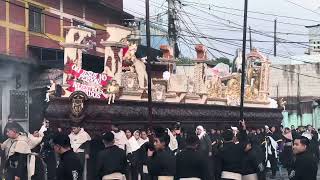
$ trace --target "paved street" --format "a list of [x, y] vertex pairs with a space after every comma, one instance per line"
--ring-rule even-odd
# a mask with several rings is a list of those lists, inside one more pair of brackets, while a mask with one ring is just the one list
[[[287, 173], [287, 171], [286, 170], [282, 168], [282, 172], [281, 174], [278, 170], [276, 180], [287, 180], [289, 179]], [[275, 180], [270, 178], [271, 174], [271, 173], [270, 171], [267, 175], [267, 180]], [[318, 173], [317, 180], [320, 180], [320, 172], [318, 169]], [[320, 166], [320, 164], [318, 168], [319, 170]]]

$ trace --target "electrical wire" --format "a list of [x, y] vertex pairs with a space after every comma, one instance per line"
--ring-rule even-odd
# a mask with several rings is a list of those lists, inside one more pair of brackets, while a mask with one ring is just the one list
[[[279, 17], [284, 18], [291, 19], [295, 20], [308, 21], [316, 23], [319, 23], [319, 21], [311, 19], [302, 18], [300, 17], [288, 16], [276, 14], [263, 12], [257, 11], [249, 11], [251, 10], [247, 11], [250, 13], [263, 15], [268, 16]], [[233, 8], [232, 7], [220, 6], [212, 4], [206, 4], [197, 2], [197, 3], [191, 1], [187, 1], [185, 0], [182, 2], [187, 2], [186, 4], [190, 3], [196, 5], [203, 5], [207, 7], [209, 6], [209, 9], [211, 9], [211, 7], [214, 7], [222, 9], [232, 10], [236, 11], [243, 12], [243, 9]]]

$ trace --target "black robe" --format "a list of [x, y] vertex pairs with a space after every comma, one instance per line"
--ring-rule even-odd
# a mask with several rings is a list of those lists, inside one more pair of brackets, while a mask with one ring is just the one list
[[242, 175], [257, 174], [259, 178], [260, 179], [264, 179], [264, 169], [265, 171], [264, 162], [264, 153], [261, 148], [260, 146], [255, 145], [251, 147], [253, 148], [252, 149], [245, 153], [243, 160], [242, 169]]
[[103, 176], [108, 175], [114, 173], [120, 173], [124, 174], [126, 173], [127, 163], [126, 152], [115, 145], [114, 145], [104, 149], [103, 151], [99, 152], [97, 159], [96, 172], [96, 177], [99, 177], [101, 180]]
[[244, 155], [244, 147], [245, 147], [243, 143], [246, 141], [247, 137], [246, 131], [242, 130], [241, 129], [239, 136], [239, 142], [240, 143], [236, 144], [232, 142], [225, 142], [222, 147], [219, 151], [217, 155], [217, 164], [218, 170], [217, 168], [218, 177], [221, 177], [221, 173], [224, 171], [236, 173], [241, 174], [242, 172], [242, 166]]
[[57, 180], [81, 180], [82, 178], [83, 168], [81, 164], [80, 160], [75, 153], [71, 150], [69, 150], [61, 155], [60, 161], [59, 165], [57, 169]]
[[148, 169], [149, 174], [153, 177], [162, 176], [174, 176], [176, 173], [176, 159], [172, 151], [168, 148], [165, 149], [161, 151], [155, 152], [153, 156], [148, 158], [147, 162], [146, 162]]
[[187, 178], [196, 177], [201, 179], [202, 180], [209, 180], [209, 174], [208, 161], [207, 157], [202, 154], [199, 152], [192, 149], [186, 148], [188, 149], [183, 150], [177, 154], [176, 159], [176, 177], [179, 178]]
[[43, 159], [47, 166], [47, 176], [48, 180], [55, 180], [56, 178], [56, 172], [57, 162], [56, 155], [53, 148], [52, 143], [52, 141], [55, 135], [55, 132], [48, 129], [48, 130], [44, 132], [44, 136], [41, 143], [40, 155], [41, 155]]
[[199, 148], [201, 153], [202, 153], [208, 157], [210, 155], [212, 155], [212, 143], [210, 138], [209, 135], [205, 134], [200, 140], [200, 146]]
[[[290, 169], [288, 170], [292, 169], [293, 159], [292, 142], [293, 144], [292, 140], [288, 139], [284, 137], [283, 136], [283, 140], [285, 144], [284, 145], [283, 151], [280, 154], [280, 160], [282, 164], [285, 168]], [[286, 145], [286, 143], [289, 144], [291, 143], [291, 147], [290, 145]]]
[[20, 177], [20, 180], [27, 180], [27, 154], [17, 153], [17, 152], [10, 156], [6, 162], [6, 166], [7, 172], [6, 180], [15, 180], [15, 176]]

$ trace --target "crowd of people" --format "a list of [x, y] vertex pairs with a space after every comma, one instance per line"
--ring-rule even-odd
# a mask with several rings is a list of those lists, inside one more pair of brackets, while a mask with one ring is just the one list
[[117, 125], [112, 125], [111, 130], [92, 138], [83, 128], [76, 124], [72, 125], [70, 134], [60, 129], [54, 130], [50, 128], [49, 121], [45, 120], [41, 129], [32, 134], [25, 132], [17, 122], [9, 122], [5, 128], [4, 140], [1, 144], [2, 154], [1, 158], [2, 174], [5, 180], [91, 180], [110, 180], [114, 179], [125, 180], [171, 180], [175, 179], [186, 180], [265, 180], [271, 170], [271, 178], [275, 178], [280, 166], [286, 168], [290, 180], [316, 180], [319, 160], [319, 143], [318, 131], [311, 126], [294, 128], [272, 127], [267, 126], [257, 129], [248, 129], [244, 121], [240, 121], [238, 127], [229, 127], [222, 130], [214, 129], [207, 130], [202, 126], [196, 127], [195, 132], [184, 132], [179, 123], [169, 128], [158, 127], [132, 130], [126, 129], [121, 130]]

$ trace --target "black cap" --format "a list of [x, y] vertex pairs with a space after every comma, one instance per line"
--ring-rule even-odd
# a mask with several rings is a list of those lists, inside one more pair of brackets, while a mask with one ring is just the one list
[[71, 147], [70, 140], [69, 136], [64, 134], [59, 133], [59, 134], [56, 135], [53, 139], [53, 144], [55, 145], [59, 145], [63, 147]]
[[109, 143], [113, 142], [114, 138], [114, 134], [112, 132], [108, 131], [109, 132], [104, 133], [102, 137], [102, 139], [108, 143]]

